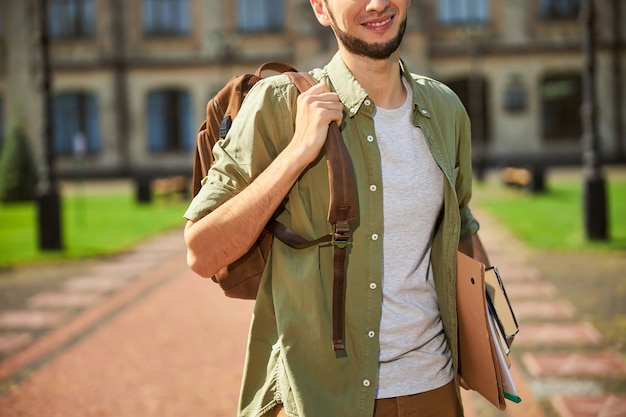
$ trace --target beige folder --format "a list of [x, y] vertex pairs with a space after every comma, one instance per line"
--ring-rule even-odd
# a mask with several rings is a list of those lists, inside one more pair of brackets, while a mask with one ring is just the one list
[[494, 330], [487, 306], [485, 280], [485, 265], [459, 252], [457, 256], [457, 306], [459, 333], [459, 374], [471, 389], [475, 390], [499, 409], [503, 411], [506, 407], [505, 398], [517, 402], [522, 401], [517, 395], [513, 381], [506, 362], [506, 354], [501, 351], [501, 346], [495, 338]]

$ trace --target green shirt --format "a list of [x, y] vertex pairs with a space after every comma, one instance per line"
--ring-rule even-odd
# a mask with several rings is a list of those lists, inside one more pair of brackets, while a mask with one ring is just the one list
[[[327, 244], [301, 249], [294, 249], [275, 239], [258, 294], [251, 326], [240, 403], [240, 416], [261, 416], [279, 403], [283, 404], [287, 413], [293, 417], [352, 416], [372, 417], [376, 392], [379, 345], [378, 341], [382, 296], [382, 236], [384, 232], [381, 166], [373, 119], [375, 104], [355, 79], [337, 54], [325, 68], [312, 71], [313, 75], [338, 93], [345, 108], [341, 131], [354, 165], [359, 203], [358, 220], [354, 225], [347, 260], [345, 310], [346, 351], [336, 352], [332, 349], [332, 309], [333, 247]], [[445, 331], [456, 369], [458, 363], [455, 277], [458, 242], [478, 231], [478, 224], [468, 208], [471, 192], [470, 124], [465, 110], [455, 94], [443, 84], [428, 78], [410, 74], [401, 61], [402, 74], [409, 80], [413, 93], [413, 123], [422, 130], [435, 160], [444, 174], [444, 207], [432, 243], [432, 258], [436, 290]], [[202, 188], [184, 215], [188, 219], [197, 220], [244, 188], [284, 149], [294, 134], [297, 92], [287, 76], [281, 75], [260, 81], [249, 94], [226, 139], [215, 147], [217, 161], [204, 180]], [[277, 215], [277, 219], [306, 238], [312, 239], [332, 232], [327, 217], [329, 194], [326, 160], [322, 154], [301, 176], [289, 193]]]

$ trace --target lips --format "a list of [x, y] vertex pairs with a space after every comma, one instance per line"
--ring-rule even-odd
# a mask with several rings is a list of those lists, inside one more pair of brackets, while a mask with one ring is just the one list
[[389, 16], [387, 17], [381, 18], [363, 23], [363, 27], [364, 26], [369, 29], [374, 30], [382, 30], [387, 28], [391, 25], [393, 20], [393, 16]]

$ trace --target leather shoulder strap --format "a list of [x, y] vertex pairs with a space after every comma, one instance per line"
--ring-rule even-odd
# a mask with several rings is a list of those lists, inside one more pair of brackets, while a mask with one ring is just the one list
[[[349, 154], [341, 135], [338, 125], [334, 121], [329, 127], [327, 139], [325, 145], [325, 151], [329, 170], [330, 202], [328, 217], [329, 222], [334, 225], [343, 217], [342, 221], [347, 221], [348, 224], [353, 222], [357, 218], [358, 206], [358, 200], [356, 192], [356, 183], [353, 165]], [[287, 74], [292, 80], [301, 93], [319, 82], [312, 75], [307, 72], [288, 72]], [[342, 216], [341, 212], [345, 212]]]
[[[329, 174], [330, 200], [328, 219], [333, 228], [332, 242], [334, 247], [333, 264], [334, 276], [333, 281], [332, 326], [333, 339], [332, 346], [335, 351], [345, 350], [344, 328], [345, 324], [345, 310], [346, 248], [350, 240], [350, 224], [357, 218], [358, 204], [355, 175], [351, 159], [336, 122], [332, 122], [329, 127], [326, 141], [324, 145]], [[303, 72], [287, 73], [301, 93], [318, 83], [309, 73]]]
[[297, 72], [296, 69], [286, 64], [279, 62], [266, 62], [258, 67], [255, 73], [256, 76], [261, 77], [263, 71], [268, 70], [274, 71], [279, 73], [290, 72]]

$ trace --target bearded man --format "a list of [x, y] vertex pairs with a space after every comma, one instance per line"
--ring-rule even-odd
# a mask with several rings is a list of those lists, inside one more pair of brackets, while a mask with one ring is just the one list
[[477, 235], [478, 225], [468, 206], [471, 194], [470, 124], [465, 110], [456, 95], [442, 83], [410, 72], [399, 56], [410, 0], [309, 0], [318, 22], [333, 29], [339, 50], [327, 66], [310, 71], [319, 83], [300, 95], [287, 75], [272, 76], [258, 83], [248, 95], [226, 138], [215, 150], [218, 162], [209, 170], [203, 186], [187, 210], [185, 234], [190, 268], [203, 277], [210, 277], [246, 252], [272, 217], [310, 239], [330, 233], [326, 160], [320, 155], [331, 121], [338, 124], [355, 169], [358, 200], [358, 222], [353, 224], [347, 258], [344, 313], [345, 345], [339, 350], [332, 348], [332, 315], [333, 245], [325, 244], [296, 250], [275, 238], [258, 293], [250, 331], [238, 416], [343, 417], [434, 416], [463, 416], [459, 390], [455, 274], [457, 249], [489, 265]]

